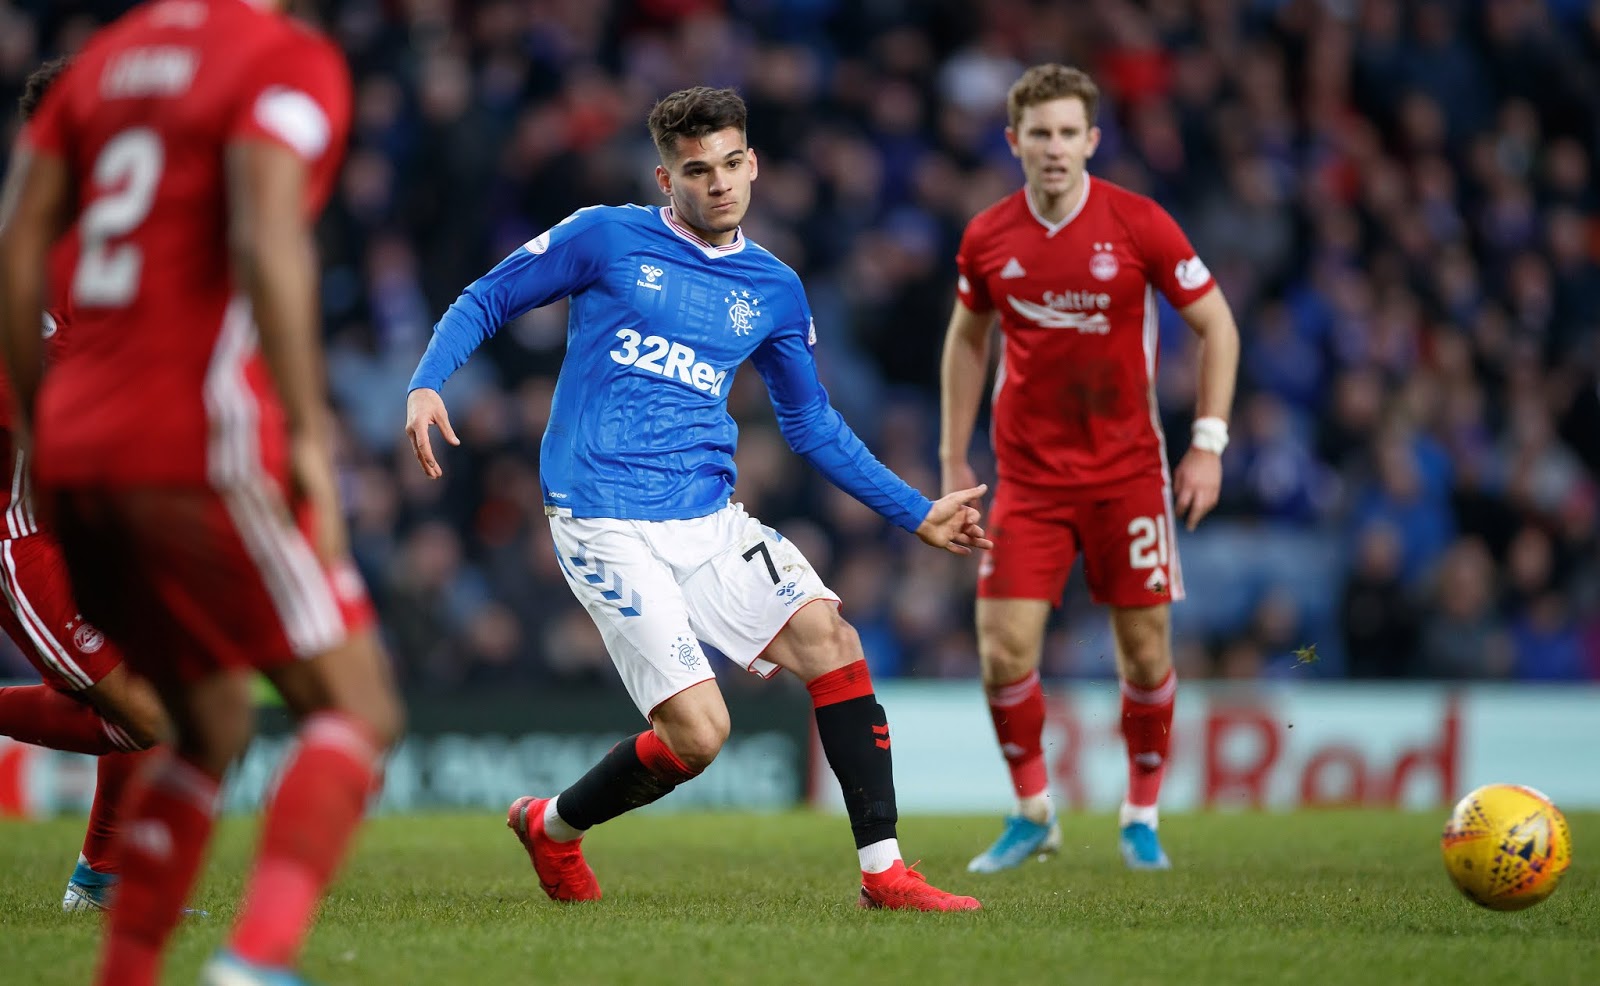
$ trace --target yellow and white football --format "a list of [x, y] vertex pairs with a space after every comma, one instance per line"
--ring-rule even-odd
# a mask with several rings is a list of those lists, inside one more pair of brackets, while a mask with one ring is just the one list
[[1451, 879], [1468, 899], [1491, 910], [1507, 911], [1525, 909], [1547, 898], [1556, 888], [1571, 859], [1570, 833], [1564, 815], [1543, 793], [1528, 787], [1509, 784], [1489, 784], [1468, 793], [1455, 807], [1445, 827], [1441, 842], [1444, 864]]

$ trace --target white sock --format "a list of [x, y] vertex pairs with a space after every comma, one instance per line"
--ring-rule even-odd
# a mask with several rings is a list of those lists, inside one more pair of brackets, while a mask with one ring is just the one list
[[1037, 794], [1018, 799], [1018, 812], [1021, 816], [1038, 825], [1047, 825], [1054, 816], [1052, 801], [1048, 789]]
[[1144, 823], [1154, 830], [1158, 828], [1158, 806], [1154, 805], [1144, 806], [1134, 806], [1124, 802], [1121, 806], [1119, 813], [1119, 827], [1124, 827], [1136, 823]]
[[551, 798], [546, 803], [543, 821], [545, 834], [552, 840], [558, 842], [568, 842], [582, 837], [584, 830], [577, 829], [562, 819], [557, 810], [558, 798]]
[[885, 871], [902, 858], [896, 838], [890, 838], [873, 843], [858, 850], [861, 869], [864, 873], [875, 874]]

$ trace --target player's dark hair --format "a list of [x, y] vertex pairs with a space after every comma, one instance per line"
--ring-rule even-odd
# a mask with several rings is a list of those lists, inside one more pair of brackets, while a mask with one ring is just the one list
[[677, 143], [680, 138], [700, 139], [724, 129], [736, 129], [743, 135], [747, 128], [747, 109], [740, 95], [731, 88], [715, 89], [703, 86], [677, 91], [663, 98], [654, 106], [647, 120], [652, 138], [663, 161], [671, 161], [677, 157]]
[[1045, 64], [1029, 68], [1008, 92], [1007, 105], [1009, 122], [1014, 129], [1018, 124], [1025, 108], [1061, 99], [1076, 98], [1082, 101], [1089, 125], [1094, 126], [1100, 91], [1089, 75], [1080, 69], [1056, 64]]
[[27, 77], [18, 104], [23, 121], [30, 120], [53, 83], [68, 66], [70, 59], [66, 55], [44, 62]]

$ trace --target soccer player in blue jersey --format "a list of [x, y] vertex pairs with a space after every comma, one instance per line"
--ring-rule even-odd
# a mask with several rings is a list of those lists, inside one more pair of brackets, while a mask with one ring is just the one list
[[831, 406], [812, 357], [817, 335], [798, 275], [740, 232], [759, 162], [746, 140], [746, 108], [736, 92], [699, 87], [674, 93], [655, 105], [648, 123], [661, 160], [655, 175], [669, 207], [587, 207], [534, 239], [468, 287], [444, 314], [410, 384], [406, 428], [425, 473], [440, 477], [429, 428], [458, 445], [439, 392], [446, 379], [503, 323], [562, 297], [571, 298], [567, 349], [541, 448], [541, 484], [558, 556], [569, 585], [597, 624], [626, 688], [651, 727], [618, 745], [557, 798], [522, 797], [510, 806], [508, 824], [523, 844], [546, 894], [559, 901], [598, 900], [601, 888], [581, 852], [581, 840], [591, 827], [664, 796], [709, 766], [730, 733], [729, 714], [699, 642], [706, 640], [739, 666], [766, 677], [786, 668], [807, 683], [825, 756], [841, 784], [862, 868], [860, 907], [941, 911], [979, 909], [978, 900], [935, 889], [901, 859], [887, 717], [877, 702], [857, 634], [838, 612], [839, 601], [793, 544], [731, 502], [737, 427], [725, 408], [732, 376], [747, 358], [764, 379], [786, 442], [834, 483], [931, 546], [960, 554], [991, 547], [979, 524], [980, 485], [932, 502], [881, 465]]

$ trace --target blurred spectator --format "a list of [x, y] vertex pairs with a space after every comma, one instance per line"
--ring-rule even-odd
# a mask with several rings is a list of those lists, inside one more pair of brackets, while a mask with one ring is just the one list
[[1496, 609], [1495, 570], [1489, 552], [1479, 540], [1465, 539], [1454, 543], [1441, 561], [1432, 590], [1430, 612], [1423, 624], [1417, 671], [1423, 676], [1433, 678], [1497, 678], [1507, 676], [1513, 668], [1512, 644]]
[[1395, 678], [1414, 673], [1417, 658], [1416, 649], [1418, 641], [1417, 603], [1402, 580], [1402, 546], [1399, 532], [1387, 524], [1376, 522], [1357, 532], [1352, 569], [1344, 585], [1341, 613], [1350, 676], [1360, 678]]
[[[1227, 293], [1244, 331], [1244, 366], [1220, 514], [1180, 541], [1205, 564], [1188, 572], [1194, 595], [1175, 614], [1186, 672], [1600, 678], [1600, 184], [1600, 17], [1580, 2], [1362, 2], [962, 3], [387, 2], [328, 0], [316, 6], [350, 58], [357, 100], [351, 150], [322, 232], [323, 304], [356, 558], [372, 587], [403, 676], [412, 688], [610, 677], [600, 638], [563, 585], [540, 504], [536, 457], [566, 334], [564, 304], [529, 314], [504, 328], [449, 385], [462, 448], [447, 450], [442, 482], [424, 480], [399, 436], [405, 385], [435, 319], [471, 279], [576, 208], [598, 203], [659, 202], [644, 117], [655, 98], [684, 84], [741, 85], [762, 170], [747, 232], [802, 274], [816, 310], [819, 366], [836, 404], [885, 461], [933, 493], [938, 363], [962, 224], [1021, 183], [1003, 136], [1006, 91], [1028, 63], [1056, 59], [1088, 68], [1105, 88], [1094, 174], [1158, 197], [1182, 222]], [[746, 370], [731, 382], [729, 410], [742, 424], [736, 497], [803, 544], [861, 632], [875, 674], [973, 675], [971, 561], [940, 562], [831, 487], [781, 445], [758, 377]], [[9, 101], [38, 60], [79, 47], [96, 21], [129, 5], [0, 0], [0, 96]], [[1156, 402], [1176, 452], [1194, 402], [1194, 340], [1167, 310]], [[1046, 644], [1048, 674], [1110, 674], [1090, 633], [1059, 627]], [[1307, 672], [1292, 655], [1320, 638], [1331, 660]]]

